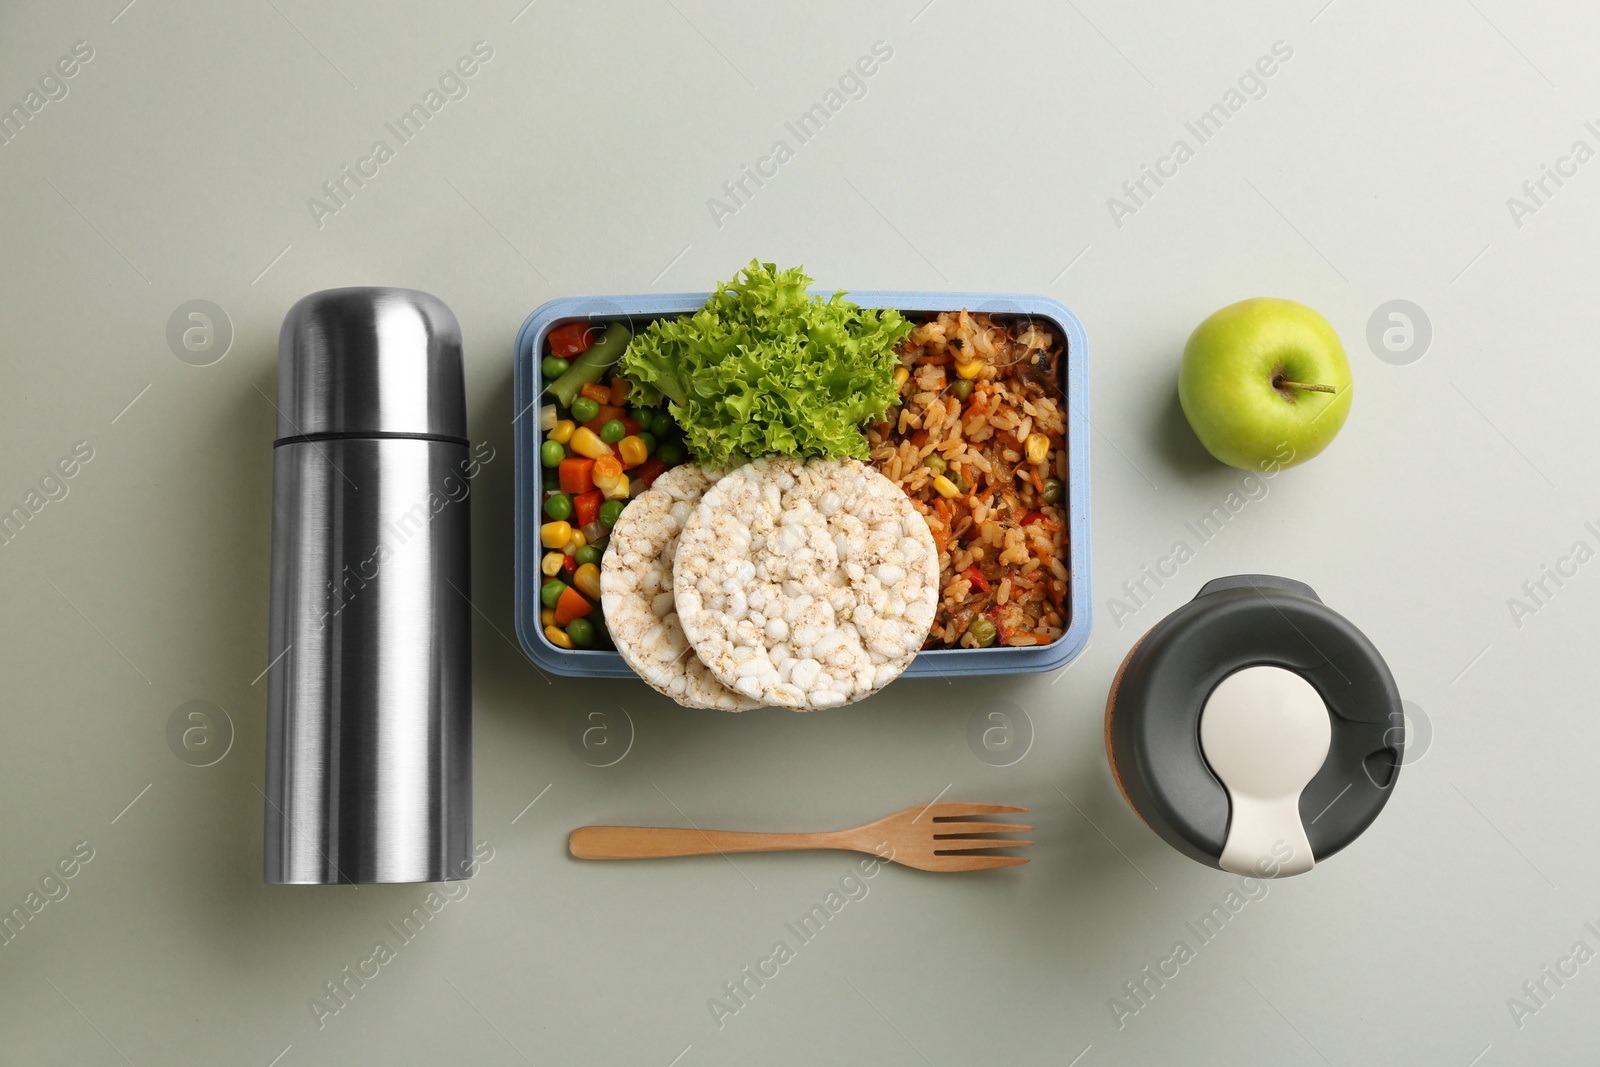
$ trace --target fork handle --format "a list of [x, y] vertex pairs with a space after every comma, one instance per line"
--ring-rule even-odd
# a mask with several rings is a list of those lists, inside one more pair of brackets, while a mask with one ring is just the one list
[[585, 826], [573, 831], [569, 839], [569, 850], [574, 857], [582, 859], [619, 859], [669, 857], [723, 853], [739, 853], [823, 849], [848, 849], [852, 847], [839, 833], [764, 833], [689, 829], [669, 827]]

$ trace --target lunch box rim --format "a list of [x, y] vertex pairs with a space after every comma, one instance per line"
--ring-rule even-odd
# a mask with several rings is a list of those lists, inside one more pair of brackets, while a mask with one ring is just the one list
[[[847, 293], [849, 299], [865, 308], [931, 313], [962, 310], [1009, 315], [1032, 315], [1052, 320], [1067, 340], [1061, 369], [1066, 409], [1069, 611], [1068, 627], [1058, 640], [1042, 646], [926, 650], [919, 653], [901, 677], [988, 676], [1052, 671], [1070, 663], [1086, 646], [1092, 622], [1090, 555], [1090, 491], [1087, 338], [1080, 320], [1066, 305], [1048, 296], [1029, 294], [878, 290]], [[514, 347], [514, 616], [517, 639], [525, 655], [539, 668], [565, 677], [630, 678], [637, 676], [615, 650], [560, 649], [545, 638], [540, 621], [541, 550], [536, 503], [542, 499], [544, 468], [537, 455], [542, 436], [537, 419], [544, 384], [540, 357], [548, 331], [567, 321], [647, 320], [691, 312], [703, 306], [713, 293], [702, 292], [554, 298], [535, 309], [519, 328]]]

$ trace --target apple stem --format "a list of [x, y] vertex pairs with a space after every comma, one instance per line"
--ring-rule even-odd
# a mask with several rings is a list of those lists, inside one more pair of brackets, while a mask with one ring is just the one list
[[1312, 384], [1300, 383], [1286, 380], [1279, 378], [1272, 384], [1279, 389], [1297, 389], [1328, 393], [1337, 393], [1337, 389], [1332, 386], [1321, 384]]

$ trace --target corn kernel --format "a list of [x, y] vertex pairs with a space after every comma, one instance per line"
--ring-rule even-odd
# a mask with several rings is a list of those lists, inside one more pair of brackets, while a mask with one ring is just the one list
[[547, 577], [554, 577], [561, 572], [563, 561], [563, 552], [553, 551], [545, 554], [541, 562], [541, 571]]
[[545, 608], [541, 609], [540, 618], [541, 627], [549, 627], [554, 626], [555, 612], [551, 609]]
[[569, 443], [572, 450], [583, 456], [593, 459], [597, 459], [603, 456], [611, 455], [610, 447], [596, 434], [586, 427], [578, 427], [573, 434]]
[[1049, 448], [1049, 439], [1042, 433], [1031, 433], [1027, 438], [1025, 444], [1025, 452], [1027, 460], [1030, 464], [1037, 465], [1043, 463], [1047, 457]]
[[584, 564], [579, 566], [574, 575], [573, 582], [578, 590], [593, 601], [597, 601], [601, 598], [600, 569], [595, 564]]
[[648, 451], [642, 439], [635, 435], [629, 435], [622, 438], [617, 447], [623, 464], [627, 466], [637, 466], [645, 462], [648, 455]]
[[900, 365], [893, 373], [893, 382], [897, 388], [903, 386], [908, 380], [910, 376], [910, 372], [908, 368]]
[[932, 479], [932, 485], [941, 496], [948, 498], [952, 498], [959, 495], [959, 489], [949, 478], [941, 474]]
[[959, 378], [969, 380], [976, 378], [980, 372], [981, 368], [981, 363], [975, 361], [971, 362], [957, 362], [955, 365], [956, 372]]
[[573, 540], [566, 542], [566, 547], [562, 551], [563, 555], [578, 555], [578, 549], [589, 543], [589, 537], [584, 536], [584, 531], [579, 530], [578, 526], [573, 526]]
[[627, 500], [629, 496], [629, 477], [625, 474], [620, 474], [616, 482], [612, 487], [603, 489], [604, 500]]
[[558, 420], [548, 434], [549, 439], [565, 445], [571, 440], [578, 426], [572, 419]]
[[570, 650], [574, 648], [572, 640], [564, 630], [552, 624], [544, 627], [544, 635], [550, 642], [559, 648], [566, 650]]
[[570, 524], [563, 520], [559, 520], [543, 524], [540, 528], [541, 543], [548, 549], [560, 550], [566, 546], [571, 539], [573, 530]]

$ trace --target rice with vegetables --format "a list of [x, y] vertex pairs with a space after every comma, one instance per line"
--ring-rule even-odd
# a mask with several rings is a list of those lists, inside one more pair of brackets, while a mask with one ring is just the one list
[[962, 312], [942, 312], [915, 327], [900, 347], [899, 409], [868, 431], [871, 458], [881, 472], [904, 490], [927, 521], [938, 549], [941, 575], [939, 608], [925, 648], [1044, 645], [1062, 636], [1068, 594], [1065, 420], [1059, 373], [1063, 342], [1046, 324], [1025, 319]]

